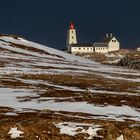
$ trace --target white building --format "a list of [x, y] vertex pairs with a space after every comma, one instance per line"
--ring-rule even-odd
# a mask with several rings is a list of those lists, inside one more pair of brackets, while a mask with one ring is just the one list
[[67, 32], [67, 44], [66, 42], [68, 52], [70, 52], [74, 54], [79, 53], [93, 53], [94, 51], [93, 45], [91, 44], [77, 44], [77, 40], [76, 31], [75, 27], [73, 23], [71, 23], [69, 27], [69, 30]]
[[108, 50], [109, 52], [116, 51], [120, 50], [120, 44], [118, 40], [111, 34], [106, 34], [106, 37], [103, 42], [107, 43], [108, 45]]
[[94, 53], [94, 48], [92, 44], [71, 44], [70, 47], [70, 52], [74, 54], [79, 53]]
[[120, 48], [120, 44], [116, 38], [111, 34], [109, 36], [107, 33], [105, 38], [102, 42], [98, 42], [87, 44], [81, 44], [77, 43], [76, 31], [75, 27], [73, 23], [71, 23], [67, 32], [67, 42], [66, 44], [68, 52], [75, 54], [78, 53], [106, 53], [119, 50]]
[[98, 42], [94, 43], [94, 52], [97, 53], [108, 53], [109, 49], [108, 48], [108, 44], [107, 43], [103, 43]]
[[139, 47], [135, 49], [138, 51], [140, 51], [140, 47]]

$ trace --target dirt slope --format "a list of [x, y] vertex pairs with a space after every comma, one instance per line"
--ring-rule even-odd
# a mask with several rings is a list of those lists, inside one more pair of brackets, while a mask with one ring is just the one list
[[[50, 140], [71, 140], [75, 139], [80, 140], [88, 139], [103, 140], [115, 140], [120, 137], [122, 137], [126, 140], [140, 140], [140, 107], [139, 103], [140, 99], [140, 75], [139, 71], [120, 67], [118, 66], [106, 66], [90, 60], [72, 55], [29, 41], [17, 36], [1, 35], [0, 38], [0, 140], [8, 140], [15, 136], [17, 139], [32, 140]], [[20, 137], [19, 133], [23, 133]]]

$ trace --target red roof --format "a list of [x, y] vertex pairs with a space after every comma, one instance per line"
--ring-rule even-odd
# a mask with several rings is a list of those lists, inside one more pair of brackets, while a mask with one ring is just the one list
[[74, 27], [76, 26], [72, 23], [71, 22], [69, 28], [72, 29], [76, 28]]

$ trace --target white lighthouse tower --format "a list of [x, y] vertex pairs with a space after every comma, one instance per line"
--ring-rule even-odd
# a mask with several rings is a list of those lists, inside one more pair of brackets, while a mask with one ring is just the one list
[[71, 45], [73, 44], [77, 44], [76, 30], [74, 25], [75, 24], [71, 23], [67, 32], [67, 42], [66, 43], [68, 51], [71, 52]]

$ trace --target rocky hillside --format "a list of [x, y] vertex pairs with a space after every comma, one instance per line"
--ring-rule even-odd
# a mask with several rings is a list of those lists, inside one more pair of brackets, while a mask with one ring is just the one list
[[102, 64], [115, 65], [117, 65], [118, 62], [127, 55], [130, 51], [131, 50], [125, 49], [121, 49], [121, 50], [113, 52], [111, 52], [107, 54], [98, 53], [86, 54], [76, 54], [76, 55], [84, 57], [90, 59], [90, 60], [98, 62]]
[[[25, 140], [94, 140], [139, 140], [140, 136], [140, 74], [138, 70], [127, 69], [123, 67], [103, 65], [94, 61], [62, 52], [55, 49], [32, 42], [17, 36], [1, 35], [0, 38], [0, 140], [20, 139]], [[108, 57], [114, 58], [110, 53]]]
[[122, 66], [126, 66], [130, 68], [136, 69], [140, 69], [140, 52], [136, 51], [134, 52], [132, 52], [128, 54], [122, 59], [118, 62], [118, 65]]

